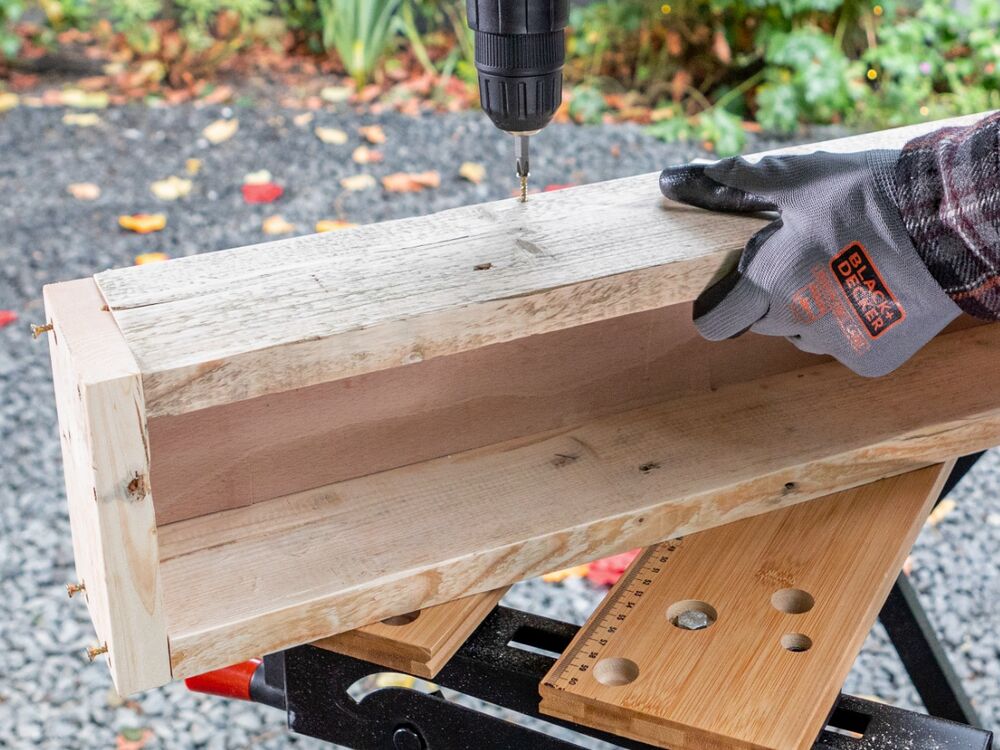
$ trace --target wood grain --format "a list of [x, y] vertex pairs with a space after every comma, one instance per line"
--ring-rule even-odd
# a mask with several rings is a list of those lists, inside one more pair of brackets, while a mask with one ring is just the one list
[[[100, 273], [96, 278], [141, 369], [149, 417], [176, 414], [404, 365], [502, 342], [692, 300], [763, 222], [760, 218], [705, 213], [662, 200], [654, 173], [535, 196], [525, 204], [512, 200], [455, 209], [437, 214]], [[916, 135], [947, 124], [969, 123], [978, 115], [784, 150], [854, 151], [878, 147], [897, 148]]]
[[601, 416], [827, 360], [802, 352], [783, 339], [753, 335], [718, 343], [702, 340], [691, 323], [690, 307], [686, 303], [487, 347], [413, 365], [176, 415], [148, 420], [156, 514], [159, 525], [234, 508], [357, 477], [545, 431], [573, 427]]
[[1000, 365], [1000, 325], [989, 325], [940, 336], [897, 372], [878, 380], [865, 380], [833, 362], [602, 418], [577, 428], [531, 437], [346, 481], [295, 495], [160, 527], [161, 569], [175, 676], [186, 676], [245, 658], [352, 629], [377, 620], [500, 587], [521, 579], [682, 534], [701, 530], [1000, 444], [1000, 381], [981, 377]]
[[142, 388], [137, 366], [110, 313], [102, 310], [103, 300], [92, 279], [45, 286], [44, 297], [47, 318], [55, 327], [48, 336], [52, 365], [77, 576], [86, 586], [85, 597], [100, 643], [108, 645], [108, 663], [116, 688], [123, 696], [170, 680], [166, 622], [162, 599], [156, 529], [150, 486]]
[[[624, 621], [605, 616], [605, 608], [634, 594], [634, 577], [648, 558], [641, 555], [542, 682], [540, 709], [545, 714], [673, 750], [807, 750], [812, 747], [951, 466], [931, 467], [685, 537], [662, 565], [662, 572], [633, 601]], [[676, 603], [693, 600], [708, 603], [718, 619], [704, 630], [683, 630], [670, 624], [668, 613]], [[787, 592], [783, 612], [771, 600], [778, 591]], [[624, 658], [638, 668], [633, 675], [615, 666]], [[601, 649], [593, 660], [580, 651]]]
[[494, 608], [506, 592], [507, 586], [496, 590], [470, 596], [378, 622], [334, 636], [316, 641], [312, 645], [371, 662], [385, 667], [428, 679], [433, 678]]

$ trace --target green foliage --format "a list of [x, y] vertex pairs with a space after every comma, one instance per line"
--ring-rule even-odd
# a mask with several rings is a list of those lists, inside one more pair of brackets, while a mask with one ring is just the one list
[[0, 0], [0, 59], [16, 55], [20, 48], [20, 40], [13, 30], [13, 26], [20, 18], [24, 10], [24, 3], [20, 0]]
[[879, 28], [879, 45], [866, 51], [862, 59], [877, 73], [878, 88], [865, 101], [862, 115], [865, 122], [885, 123], [891, 125], [904, 124], [912, 120], [915, 112], [928, 119], [1000, 107], [1000, 5], [993, 0], [971, 0], [966, 12], [958, 13], [947, 0], [926, 0], [915, 14], [900, 18]]
[[672, 115], [650, 126], [646, 130], [652, 135], [666, 141], [679, 141], [696, 140], [708, 145], [721, 156], [737, 155], [743, 148], [746, 138], [741, 119], [722, 108], [714, 107], [697, 116], [687, 118], [675, 107]]
[[366, 83], [381, 61], [396, 28], [394, 16], [400, 6], [401, 0], [317, 0], [322, 21], [322, 32], [324, 45], [337, 51], [345, 68], [359, 87]]

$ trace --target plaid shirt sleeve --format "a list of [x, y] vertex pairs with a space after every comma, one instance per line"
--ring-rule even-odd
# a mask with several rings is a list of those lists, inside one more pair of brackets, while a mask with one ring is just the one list
[[1000, 320], [1000, 112], [971, 126], [945, 128], [912, 140], [905, 145], [895, 167], [897, 201], [906, 227], [918, 252], [933, 276], [960, 308], [977, 317]]

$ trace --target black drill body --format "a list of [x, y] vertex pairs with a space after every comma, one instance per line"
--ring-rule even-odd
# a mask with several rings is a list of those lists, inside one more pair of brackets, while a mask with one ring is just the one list
[[548, 124], [562, 102], [562, 73], [565, 57], [565, 28], [568, 22], [568, 0], [467, 0], [468, 24], [475, 32], [475, 56], [482, 108], [497, 127], [516, 136], [516, 172], [522, 179], [523, 198], [528, 174], [528, 138]]

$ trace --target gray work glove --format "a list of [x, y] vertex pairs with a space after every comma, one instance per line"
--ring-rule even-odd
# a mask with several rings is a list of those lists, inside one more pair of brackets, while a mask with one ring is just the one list
[[694, 304], [694, 321], [700, 333], [710, 341], [734, 337], [748, 330], [788, 338], [803, 351], [830, 354], [862, 376], [882, 376], [901, 365], [961, 312], [933, 278], [913, 246], [896, 204], [893, 170], [899, 151], [881, 150], [847, 154], [820, 153], [764, 158], [754, 165], [741, 158], [726, 159], [709, 165], [687, 165], [665, 169], [660, 178], [661, 191], [669, 198], [706, 209], [740, 213], [777, 212], [778, 216], [749, 240], [735, 268], [704, 291]]

